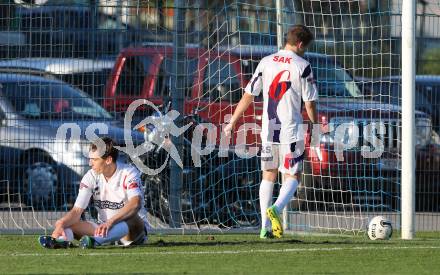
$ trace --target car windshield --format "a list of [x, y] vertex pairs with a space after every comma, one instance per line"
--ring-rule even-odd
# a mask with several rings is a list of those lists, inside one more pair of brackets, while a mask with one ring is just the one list
[[96, 101], [98, 102], [102, 102], [104, 98], [104, 90], [108, 75], [111, 73], [111, 69], [103, 69], [101, 70], [96, 70], [93, 72], [83, 72], [64, 74], [54, 75], [58, 78], [64, 82], [68, 83], [82, 91], [84, 91]]
[[30, 119], [57, 119], [61, 118], [66, 119], [112, 119], [112, 116], [84, 93], [73, 88], [66, 84], [53, 82], [8, 82], [1, 84], [1, 88], [2, 96], [7, 99], [18, 114]]
[[319, 93], [321, 97], [360, 97], [361, 95], [359, 88], [353, 80], [350, 74], [348, 74], [346, 70], [340, 66], [335, 62], [328, 58], [312, 58], [308, 58], [308, 59], [312, 66], [313, 73], [316, 80]]

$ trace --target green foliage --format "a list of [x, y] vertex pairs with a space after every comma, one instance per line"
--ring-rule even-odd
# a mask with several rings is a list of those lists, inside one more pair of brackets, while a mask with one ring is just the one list
[[426, 51], [423, 56], [421, 60], [419, 62], [419, 70], [418, 74], [425, 74], [440, 75], [440, 48], [433, 48], [431, 49]]
[[385, 41], [363, 41], [360, 39], [349, 41], [329, 41], [323, 40], [314, 42], [313, 51], [336, 57], [337, 61], [345, 68], [349, 70], [353, 76], [369, 78], [380, 77], [399, 74], [400, 72], [400, 56], [392, 53], [392, 48], [395, 47], [396, 42], [392, 39]]

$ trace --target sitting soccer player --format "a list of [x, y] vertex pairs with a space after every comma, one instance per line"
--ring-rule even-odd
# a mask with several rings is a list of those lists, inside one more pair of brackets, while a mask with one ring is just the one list
[[[143, 195], [140, 184], [140, 174], [137, 169], [129, 165], [117, 162], [118, 154], [114, 141], [110, 138], [104, 136], [102, 146], [97, 146], [95, 142], [90, 145], [89, 156], [89, 164], [91, 168], [85, 175], [81, 181], [78, 196], [73, 208], [64, 216], [55, 222], [55, 228], [51, 236], [40, 236], [39, 241], [42, 246], [48, 248], [67, 248], [75, 238], [80, 239], [80, 248], [91, 248], [119, 241], [122, 245], [141, 244], [147, 241], [147, 229], [146, 211], [143, 205]], [[98, 214], [99, 224], [89, 221], [82, 221], [80, 218], [92, 195]]]

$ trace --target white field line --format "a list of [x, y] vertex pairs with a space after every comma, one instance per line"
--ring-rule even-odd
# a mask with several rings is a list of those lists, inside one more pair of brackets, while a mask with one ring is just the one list
[[[62, 253], [11, 253], [9, 254], [1, 253], [0, 257], [38, 257], [45, 256], [43, 257], [52, 256], [110, 256], [115, 255], [119, 256], [132, 255], [207, 255], [230, 254], [247, 254], [270, 253], [278, 253], [301, 252], [331, 251], [342, 251], [365, 250], [410, 250], [433, 249], [440, 249], [440, 247], [436, 246], [395, 247], [382, 247], [365, 246], [361, 247], [355, 247], [345, 248], [341, 247], [319, 248], [299, 248], [277, 249], [262, 249], [240, 250], [211, 251], [170, 251], [148, 252], [103, 252], [99, 253], [97, 252], [74, 254], [66, 252]], [[75, 252], [73, 250], [69, 249], [71, 252]]]

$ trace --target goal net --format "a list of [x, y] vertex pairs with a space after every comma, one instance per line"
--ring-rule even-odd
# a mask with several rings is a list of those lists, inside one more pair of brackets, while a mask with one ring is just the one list
[[[183, 193], [189, 197], [182, 206], [182, 225], [198, 224], [199, 228], [218, 226], [229, 228], [258, 228], [260, 221], [258, 197], [261, 178], [259, 134], [263, 109], [262, 98], [257, 98], [238, 123], [232, 141], [221, 140], [221, 128], [235, 108], [243, 93], [243, 88], [249, 81], [261, 58], [277, 51], [277, 20], [281, 23], [283, 33], [294, 24], [304, 24], [312, 30], [316, 39], [305, 57], [311, 63], [320, 95], [318, 106], [320, 123], [325, 132], [319, 138], [319, 151], [310, 150], [310, 144], [306, 144], [306, 157], [301, 184], [294, 198], [288, 206], [283, 216], [286, 228], [295, 231], [315, 231], [349, 233], [355, 234], [363, 231], [369, 218], [378, 214], [389, 215], [397, 225], [400, 205], [400, 168], [401, 116], [399, 95], [389, 88], [372, 86], [392, 82], [390, 76], [399, 75], [400, 70], [398, 49], [399, 39], [391, 34], [397, 26], [393, 20], [391, 3], [375, 3], [340, 1], [287, 1], [282, 3], [281, 16], [277, 18], [275, 4], [257, 3], [226, 2], [219, 6], [210, 6], [205, 15], [197, 17], [193, 24], [203, 24], [196, 45], [187, 45], [185, 50], [197, 52], [205, 60], [199, 61], [196, 73], [188, 72], [198, 80], [188, 87], [194, 98], [188, 101], [191, 108], [207, 122], [214, 124], [217, 137], [215, 141], [216, 148], [200, 158], [202, 169], [195, 171], [195, 180], [183, 180]], [[222, 141], [229, 142], [228, 153], [223, 152]], [[275, 201], [281, 181], [280, 177], [273, 194]], [[428, 124], [421, 124], [421, 130], [430, 129]], [[185, 33], [185, 38], [192, 38], [193, 33]], [[205, 134], [213, 133], [206, 128]]]
[[[141, 156], [122, 154], [121, 161], [136, 165], [140, 170], [149, 222], [154, 231], [165, 232], [176, 229], [185, 232], [231, 231], [252, 232], [260, 229], [259, 188], [262, 177], [260, 152], [261, 148], [260, 134], [263, 109], [262, 97], [257, 97], [239, 121], [230, 140], [221, 133], [237, 105], [260, 59], [281, 49], [286, 31], [294, 24], [305, 24], [316, 37], [304, 58], [310, 62], [319, 92], [318, 109], [321, 136], [310, 138], [311, 131], [305, 131], [306, 144], [303, 176], [296, 194], [283, 213], [283, 220], [286, 230], [346, 234], [362, 234], [370, 217], [380, 214], [392, 219], [395, 228], [400, 228], [401, 136], [401, 96], [400, 61], [401, 1], [333, 1], [295, 0], [281, 1], [278, 10], [276, 0], [242, 1], [185, 1], [180, 9], [176, 9], [177, 1], [15, 1], [16, 5], [0, 4], [9, 20], [0, 26], [9, 34], [6, 45], [0, 43], [0, 79], [21, 79], [16, 89], [29, 91], [37, 87], [40, 93], [31, 101], [11, 96], [20, 116], [12, 109], [7, 110], [4, 125], [25, 124], [22, 135], [14, 135], [14, 129], [1, 126], [1, 148], [15, 148], [1, 151], [2, 159], [13, 160], [13, 165], [2, 162], [0, 188], [0, 231], [17, 230], [21, 232], [49, 230], [57, 219], [72, 207], [83, 173], [89, 169], [87, 159], [79, 155], [89, 147], [82, 124], [102, 123], [107, 125], [108, 134], [124, 145], [124, 119], [134, 102], [144, 101], [135, 108], [130, 126]], [[431, 99], [437, 88], [431, 88], [430, 93], [417, 95], [421, 99], [416, 116], [417, 158], [416, 211], [430, 213], [426, 224], [421, 220], [417, 229], [437, 230], [438, 222], [431, 222], [439, 210], [439, 137], [432, 127], [438, 131], [438, 110]], [[82, 136], [75, 142], [77, 151], [68, 151], [64, 143], [38, 125], [40, 119], [59, 125], [72, 122], [75, 112], [83, 114], [76, 120]], [[417, 22], [433, 37], [425, 48], [428, 59], [435, 55], [438, 32], [432, 28], [439, 19], [434, 13], [439, 4], [427, 3], [433, 15]], [[63, 85], [79, 90], [82, 100], [73, 115], [63, 108], [76, 102], [73, 95], [55, 97], [41, 93]], [[62, 82], [55, 84], [40, 84], [30, 76]], [[43, 111], [44, 104], [59, 99], [60, 103]], [[274, 202], [282, 182], [280, 174], [274, 190]], [[85, 218], [95, 218], [92, 201]], [[423, 74], [433, 73], [429, 66], [421, 66]], [[180, 109], [180, 118], [172, 116], [175, 109]], [[149, 117], [147, 124], [138, 123]], [[429, 10], [419, 12], [428, 16]]]
[[[357, 233], [364, 230], [369, 217], [381, 213], [397, 218], [400, 206], [400, 144], [401, 130], [399, 102], [389, 89], [372, 90], [371, 83], [389, 83], [389, 76], [399, 74], [399, 55], [396, 51], [398, 40], [390, 35], [393, 29], [390, 3], [367, 4], [361, 1], [291, 1], [283, 4], [280, 20], [283, 33], [294, 24], [303, 24], [310, 28], [315, 36], [315, 40], [305, 57], [311, 63], [320, 95], [318, 106], [320, 122], [327, 131], [319, 139], [321, 158], [307, 145], [302, 183], [283, 216], [286, 227], [291, 230]], [[277, 18], [275, 5], [240, 3], [227, 3], [208, 20], [208, 36], [203, 40], [209, 62], [199, 69], [202, 76], [198, 100], [200, 112], [207, 112], [206, 116], [217, 119], [231, 113], [241, 97], [243, 86], [247, 84], [261, 58], [277, 51]], [[204, 198], [218, 207], [214, 212], [207, 212], [219, 217], [221, 222], [229, 226], [246, 226], [248, 222], [259, 224], [258, 190], [261, 177], [259, 153], [253, 154], [253, 146], [261, 146], [258, 129], [261, 125], [262, 107], [262, 98], [256, 98], [256, 102], [248, 110], [237, 128], [231, 144], [235, 154], [227, 158], [227, 166], [233, 166], [235, 171], [208, 182], [208, 189], [214, 191], [216, 195]], [[209, 156], [205, 162], [216, 162], [216, 157]], [[371, 156], [370, 152], [379, 149], [380, 155]], [[209, 170], [208, 176], [215, 175], [216, 170]], [[377, 136], [382, 142], [371, 141]], [[275, 201], [278, 190], [274, 189]], [[246, 146], [241, 147], [244, 138]]]

